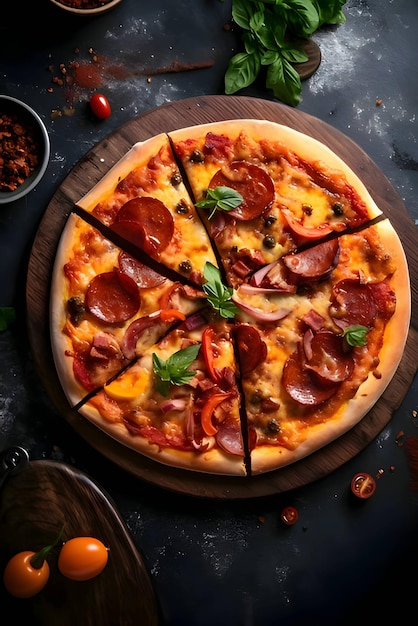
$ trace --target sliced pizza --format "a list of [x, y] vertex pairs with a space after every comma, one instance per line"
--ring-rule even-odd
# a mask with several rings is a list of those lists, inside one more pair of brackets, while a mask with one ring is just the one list
[[246, 474], [244, 447], [241, 431], [240, 396], [237, 384], [237, 365], [228, 321], [208, 310], [194, 314], [165, 336], [158, 344], [151, 347], [131, 366], [80, 407], [80, 412], [106, 432], [129, 447], [161, 463], [201, 472], [242, 476]]
[[160, 134], [144, 142], [138, 142], [131, 149], [76, 205], [92, 215], [124, 240], [128, 241], [143, 253], [140, 259], [148, 263], [154, 260], [196, 285], [201, 285], [203, 278], [203, 269], [206, 261], [217, 263], [206, 231], [188, 194], [170, 147], [169, 140], [165, 134]]
[[243, 119], [187, 128], [170, 133], [173, 149], [181, 163], [192, 189], [201, 216], [206, 225], [224, 266], [229, 284], [236, 287], [253, 271], [271, 263], [300, 246], [366, 223], [381, 214], [363, 184], [347, 165], [324, 145], [312, 138], [284, 126], [265, 121]]
[[140, 263], [105, 237], [96, 229], [75, 214], [71, 214], [63, 231], [55, 261], [50, 303], [50, 325], [53, 354], [58, 374], [67, 397], [72, 407], [78, 403], [89, 393], [100, 387], [164, 334], [169, 328], [206, 304], [206, 294], [199, 288], [172, 282]]
[[387, 219], [356, 234], [343, 235], [332, 242], [322, 243], [301, 253], [291, 254], [279, 260], [281, 283], [264, 285], [241, 285], [233, 298], [241, 310], [235, 331], [241, 366], [241, 381], [248, 424], [252, 474], [257, 474], [288, 465], [310, 454], [343, 434], [358, 423], [378, 400], [397, 369], [408, 332], [410, 311], [408, 275], [402, 245]]

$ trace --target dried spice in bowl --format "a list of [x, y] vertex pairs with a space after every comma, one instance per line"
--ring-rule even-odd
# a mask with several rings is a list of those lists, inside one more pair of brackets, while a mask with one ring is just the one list
[[3, 113], [0, 109], [0, 191], [13, 192], [35, 171], [39, 163], [39, 156], [41, 149], [37, 138], [37, 134], [34, 126], [30, 124], [30, 121], [22, 118], [13, 112]]
[[94, 9], [102, 7], [112, 1], [110, 0], [59, 0], [60, 3], [68, 7], [78, 9]]

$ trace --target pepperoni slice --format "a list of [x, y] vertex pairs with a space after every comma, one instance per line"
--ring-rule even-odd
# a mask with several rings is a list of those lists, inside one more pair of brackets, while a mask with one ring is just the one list
[[333, 320], [340, 328], [344, 328], [354, 325], [363, 325], [367, 327], [372, 327], [377, 316], [386, 318], [390, 317], [394, 311], [395, 303], [395, 295], [389, 286], [384, 282], [375, 284], [363, 283], [356, 279], [344, 279], [335, 285], [333, 289], [333, 296], [330, 307], [330, 313]]
[[173, 217], [165, 205], [160, 200], [147, 196], [132, 199], [123, 205], [117, 214], [116, 219], [111, 228], [116, 232], [139, 247], [152, 256], [157, 256], [167, 247], [171, 240], [174, 232], [174, 222]]
[[302, 350], [300, 346], [293, 354], [288, 357], [283, 369], [282, 382], [285, 389], [291, 398], [299, 404], [306, 406], [316, 406], [332, 397], [336, 392], [339, 387], [339, 383], [330, 383], [327, 385], [322, 385], [309, 369], [304, 368], [304, 359], [301, 354]]
[[87, 289], [85, 303], [90, 313], [99, 319], [107, 323], [112, 324], [123, 322], [128, 320], [139, 310], [140, 304], [140, 297], [137, 285], [133, 279], [119, 271], [113, 271], [100, 274], [93, 278]]
[[290, 272], [297, 277], [306, 281], [311, 281], [327, 277], [335, 267], [338, 261], [340, 245], [336, 238], [312, 247], [299, 253], [287, 255], [283, 258], [283, 262]]
[[243, 202], [236, 208], [226, 213], [238, 220], [250, 220], [258, 217], [264, 213], [271, 205], [274, 199], [274, 184], [271, 178], [267, 172], [258, 166], [242, 161], [233, 161], [216, 173], [209, 184], [209, 188], [213, 189], [220, 186], [225, 186], [231, 188], [240, 193], [243, 198]]
[[330, 331], [321, 331], [313, 335], [310, 342], [309, 359], [305, 362], [305, 367], [314, 373], [322, 384], [335, 383], [340, 383], [349, 378], [354, 368], [354, 362], [351, 352], [344, 349], [344, 341], [342, 337], [337, 335]]
[[241, 375], [245, 375], [251, 372], [260, 363], [267, 357], [267, 346], [256, 328], [245, 324], [240, 324], [235, 327], [235, 331], [239, 355]]
[[226, 419], [219, 423], [217, 432], [215, 436], [218, 444], [222, 448], [228, 453], [239, 456], [243, 456], [244, 452], [240, 426], [235, 419], [227, 417]]
[[140, 288], [149, 288], [156, 287], [166, 281], [166, 278], [157, 272], [138, 261], [124, 251], [119, 252], [118, 264], [121, 271], [132, 278]]

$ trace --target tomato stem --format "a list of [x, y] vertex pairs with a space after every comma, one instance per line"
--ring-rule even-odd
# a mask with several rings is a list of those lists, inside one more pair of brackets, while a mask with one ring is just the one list
[[39, 569], [42, 567], [45, 560], [50, 551], [57, 545], [61, 538], [64, 530], [64, 525], [61, 530], [57, 537], [53, 543], [42, 548], [33, 555], [30, 560], [30, 565], [35, 569]]

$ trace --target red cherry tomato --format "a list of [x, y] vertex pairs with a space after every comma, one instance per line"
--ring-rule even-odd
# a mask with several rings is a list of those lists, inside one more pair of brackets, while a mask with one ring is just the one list
[[4, 571], [3, 580], [6, 590], [15, 597], [20, 598], [28, 598], [32, 597], [41, 591], [48, 582], [50, 574], [50, 569], [46, 560], [41, 560], [40, 566], [36, 566], [35, 560], [37, 553], [30, 551], [23, 551], [13, 556], [8, 562]]
[[58, 568], [63, 575], [73, 580], [83, 581], [91, 579], [101, 573], [105, 567], [108, 561], [108, 550], [100, 540], [90, 537], [76, 537], [65, 542], [60, 552], [58, 560]]
[[355, 475], [352, 479], [350, 487], [353, 494], [357, 497], [361, 499], [367, 499], [371, 497], [374, 493], [376, 489], [376, 482], [374, 478], [369, 474], [364, 472], [360, 472]]
[[291, 506], [287, 506], [282, 510], [281, 515], [281, 520], [287, 525], [292, 525], [296, 523], [298, 519], [299, 515], [298, 511], [295, 507]]
[[103, 94], [97, 93], [90, 98], [90, 105], [91, 109], [95, 116], [101, 119], [105, 119], [111, 116], [111, 109], [110, 104], [107, 98]]

